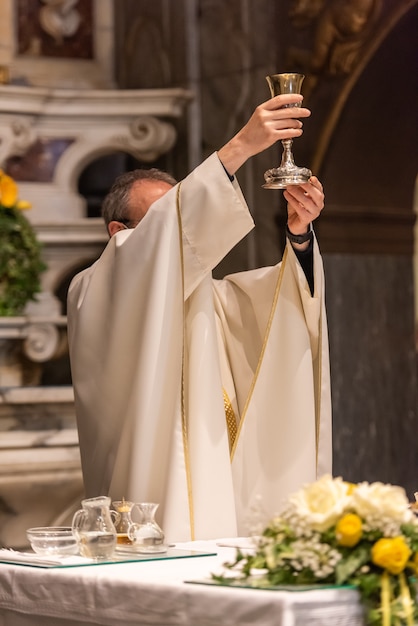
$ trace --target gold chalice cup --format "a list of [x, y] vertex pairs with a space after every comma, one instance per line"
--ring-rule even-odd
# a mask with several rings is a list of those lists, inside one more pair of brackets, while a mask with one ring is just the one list
[[[308, 182], [313, 173], [307, 168], [296, 166], [292, 152], [293, 139], [289, 138], [281, 141], [283, 147], [283, 151], [280, 166], [276, 168], [269, 169], [264, 173], [265, 183], [263, 187], [267, 189], [282, 189], [292, 185], [296, 185]], [[303, 80], [305, 75], [297, 73], [284, 73], [266, 76], [266, 79], [269, 85], [271, 93], [271, 97], [282, 94], [300, 94]], [[284, 105], [286, 107], [291, 107], [300, 106], [300, 103]]]

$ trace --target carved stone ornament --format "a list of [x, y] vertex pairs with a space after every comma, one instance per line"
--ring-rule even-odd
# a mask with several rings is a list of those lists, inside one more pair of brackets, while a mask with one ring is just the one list
[[174, 145], [176, 138], [176, 132], [173, 126], [154, 117], [148, 116], [142, 116], [135, 119], [130, 123], [129, 128], [132, 133], [121, 139], [126, 148], [127, 148], [140, 158], [145, 156], [149, 160], [154, 160], [160, 155], [170, 150]]
[[60, 334], [56, 326], [52, 323], [34, 323], [27, 325], [24, 331], [25, 337], [23, 344], [24, 353], [32, 362], [45, 362], [53, 358], [57, 352], [60, 342]]
[[37, 133], [34, 129], [32, 119], [27, 117], [16, 117], [8, 121], [4, 121], [0, 126], [0, 167], [4, 164], [7, 159], [12, 156], [23, 156], [31, 145], [37, 140]]
[[60, 356], [66, 348], [66, 334], [65, 330], [66, 320], [63, 316], [47, 317], [38, 319], [30, 316], [23, 316], [19, 317], [0, 317], [0, 387], [15, 387], [23, 385], [39, 385], [42, 371], [41, 364]]
[[54, 39], [57, 43], [61, 44], [64, 38], [73, 36], [77, 31], [79, 27], [81, 18], [80, 13], [73, 8], [78, 4], [78, 0], [42, 0], [46, 6], [42, 7], [39, 11], [39, 22], [43, 30]]

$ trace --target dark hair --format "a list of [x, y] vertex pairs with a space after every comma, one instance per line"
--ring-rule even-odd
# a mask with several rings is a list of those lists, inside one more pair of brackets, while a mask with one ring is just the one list
[[102, 204], [102, 216], [107, 227], [111, 221], [118, 221], [124, 223], [129, 221], [128, 213], [129, 207], [129, 197], [132, 187], [137, 181], [150, 180], [162, 181], [174, 186], [178, 183], [170, 174], [156, 168], [148, 169], [137, 169], [122, 174], [117, 177]]

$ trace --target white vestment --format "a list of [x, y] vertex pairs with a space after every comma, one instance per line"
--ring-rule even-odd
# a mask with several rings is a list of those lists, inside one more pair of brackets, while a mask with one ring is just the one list
[[[237, 183], [229, 180], [215, 153], [152, 206], [137, 227], [113, 235], [98, 262], [72, 279], [68, 301], [69, 344], [86, 497], [109, 494], [113, 499], [160, 503], [158, 520], [170, 541], [246, 535], [255, 516], [266, 522], [280, 509], [284, 497], [304, 484], [331, 470], [331, 412], [328, 346], [324, 296], [323, 267], [316, 240], [314, 244], [314, 296], [310, 292], [306, 277], [289, 243], [279, 265], [235, 274], [220, 281], [212, 279], [212, 270], [255, 225]], [[231, 450], [224, 408], [224, 391], [232, 406], [239, 427]]]

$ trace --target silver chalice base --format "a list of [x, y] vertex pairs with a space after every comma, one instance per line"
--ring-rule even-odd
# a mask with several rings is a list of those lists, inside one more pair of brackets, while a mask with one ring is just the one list
[[265, 184], [261, 187], [268, 189], [282, 189], [292, 185], [297, 185], [308, 182], [313, 173], [307, 168], [294, 166], [294, 168], [285, 168], [281, 167], [268, 169], [264, 174]]

